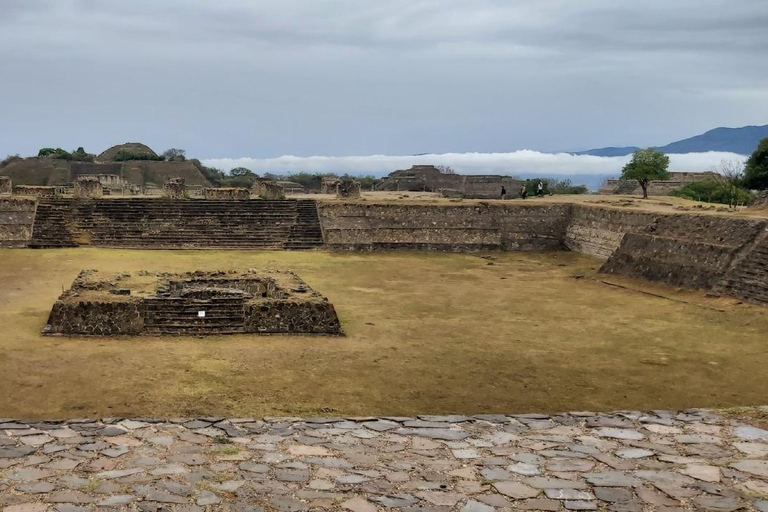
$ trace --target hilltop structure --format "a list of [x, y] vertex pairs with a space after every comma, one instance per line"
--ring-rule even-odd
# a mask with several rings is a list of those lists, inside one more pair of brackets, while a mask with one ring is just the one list
[[[668, 180], [661, 180], [651, 181], [648, 186], [648, 195], [668, 195], [672, 192], [680, 189], [693, 182], [714, 180], [720, 177], [718, 173], [710, 171], [704, 172], [670, 172], [671, 178]], [[628, 180], [615, 179], [611, 180], [607, 180], [605, 186], [599, 190], [599, 194], [620, 194], [629, 195], [642, 194], [642, 189], [638, 181], [634, 180]]]
[[463, 175], [444, 172], [432, 165], [416, 165], [407, 170], [398, 170], [390, 173], [376, 189], [387, 191], [414, 191], [441, 192], [446, 195], [460, 195], [467, 198], [475, 198], [490, 199], [500, 197], [502, 186], [507, 191], [507, 197], [517, 197], [524, 182], [511, 176], [495, 175]]
[[187, 186], [196, 187], [206, 187], [211, 185], [201, 171], [201, 165], [198, 160], [175, 161], [162, 161], [155, 151], [142, 143], [127, 143], [114, 146], [102, 152], [92, 162], [72, 161], [48, 157], [34, 157], [17, 160], [0, 169], [0, 175], [10, 177], [17, 185], [71, 187], [83, 176], [95, 176], [105, 189], [157, 190], [160, 194], [166, 181], [171, 178], [183, 178]]

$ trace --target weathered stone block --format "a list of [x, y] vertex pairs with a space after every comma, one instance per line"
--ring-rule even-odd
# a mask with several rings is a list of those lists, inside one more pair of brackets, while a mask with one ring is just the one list
[[339, 180], [337, 187], [337, 196], [341, 198], [359, 198], [361, 195], [361, 183], [355, 179], [349, 178], [343, 178]]
[[74, 196], [79, 199], [90, 198], [99, 198], [103, 196], [103, 187], [98, 177], [96, 176], [79, 176], [74, 184]]
[[232, 187], [230, 188], [206, 188], [204, 191], [204, 195], [205, 199], [222, 200], [246, 200], [250, 198], [250, 191], [246, 188], [236, 188]]
[[30, 196], [43, 197], [55, 197], [57, 194], [57, 187], [47, 186], [35, 186], [21, 185], [17, 185], [13, 187], [13, 193], [16, 195]]
[[266, 180], [259, 180], [254, 183], [254, 191], [259, 198], [267, 200], [280, 200], [285, 198], [284, 187], [274, 181]]
[[0, 194], [10, 194], [13, 192], [12, 181], [11, 177], [5, 176], [0, 176]]
[[186, 192], [185, 179], [178, 177], [172, 177], [174, 178], [169, 178], [165, 181], [164, 186], [165, 195], [169, 198], [174, 199], [180, 199], [184, 197]]

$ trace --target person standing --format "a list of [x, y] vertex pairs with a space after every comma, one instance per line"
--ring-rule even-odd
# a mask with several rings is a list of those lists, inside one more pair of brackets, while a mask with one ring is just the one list
[[505, 188], [502, 184], [501, 191], [501, 200], [505, 200], [506, 199], [506, 195], [507, 193]]
[[543, 184], [541, 180], [539, 180], [537, 186], [537, 191], [536, 195], [542, 197], [543, 197], [544, 193], [544, 189]]
[[527, 196], [527, 186], [526, 188], [527, 182], [522, 184], [520, 194], [523, 200], [525, 200]]

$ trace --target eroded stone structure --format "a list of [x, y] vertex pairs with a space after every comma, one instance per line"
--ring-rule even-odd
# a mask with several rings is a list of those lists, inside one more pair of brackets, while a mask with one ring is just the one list
[[0, 195], [4, 195], [13, 194], [12, 178], [5, 176], [0, 176]]
[[79, 176], [75, 182], [74, 187], [74, 197], [78, 199], [93, 198], [99, 198], [103, 196], [103, 187], [98, 177], [96, 176]]
[[174, 199], [180, 199], [185, 197], [186, 188], [184, 179], [179, 177], [172, 177], [174, 178], [169, 178], [165, 181], [164, 186], [165, 195], [169, 198]]
[[321, 194], [327, 194], [336, 195], [338, 192], [339, 178], [332, 178], [326, 177], [321, 180]]
[[361, 183], [353, 178], [342, 178], [338, 181], [337, 190], [337, 196], [341, 198], [359, 198], [361, 195]]
[[5, 197], [0, 199], [0, 247], [26, 247], [31, 239], [33, 226], [35, 215], [36, 204], [35, 200], [28, 198], [15, 198]]
[[224, 187], [222, 188], [206, 188], [204, 191], [204, 195], [205, 199], [226, 200], [246, 200], [250, 198], [250, 193], [247, 188], [231, 187]]
[[272, 180], [257, 180], [253, 185], [254, 192], [259, 198], [267, 200], [280, 200], [285, 198], [285, 191], [283, 186]]
[[295, 274], [287, 271], [236, 271], [194, 272], [182, 274], [155, 274], [146, 272], [115, 274], [103, 274], [93, 270], [83, 270], [73, 283], [72, 287], [61, 295], [54, 305], [43, 333], [64, 335], [175, 335], [216, 334], [317, 334], [338, 335], [343, 333], [333, 305], [324, 297], [314, 291]]
[[43, 197], [55, 197], [58, 193], [58, 188], [51, 186], [39, 186], [19, 185], [13, 186], [13, 193], [16, 195]]
[[399, 191], [415, 191], [440, 192], [446, 195], [458, 195], [468, 198], [497, 199], [501, 197], [502, 186], [506, 191], [506, 198], [512, 198], [519, 197], [519, 193], [524, 182], [509, 176], [495, 175], [462, 175], [442, 172], [439, 168], [429, 165], [416, 165], [407, 170], [400, 170], [392, 172], [377, 188], [378, 190]]
[[[718, 173], [710, 171], [705, 172], [670, 172], [671, 176], [669, 180], [656, 180], [649, 183], [648, 190], [648, 195], [668, 195], [673, 191], [678, 190], [690, 183], [701, 181], [715, 180], [721, 177]], [[600, 194], [642, 195], [642, 188], [637, 180], [627, 180], [615, 179], [613, 180], [607, 180], [605, 186], [599, 190]]]

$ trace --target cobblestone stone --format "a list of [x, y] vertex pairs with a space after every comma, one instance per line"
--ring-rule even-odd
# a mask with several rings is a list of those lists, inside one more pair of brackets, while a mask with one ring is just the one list
[[388, 509], [434, 511], [489, 512], [493, 510], [605, 510], [625, 512], [652, 510], [768, 510], [768, 443], [764, 429], [710, 411], [596, 414], [583, 412], [550, 416], [538, 415], [420, 416], [416, 418], [301, 418], [248, 419], [196, 418], [180, 420], [125, 419], [104, 421], [87, 420], [58, 423], [5, 421], [0, 433], [0, 512], [156, 511], [191, 512], [342, 510], [365, 512]]

